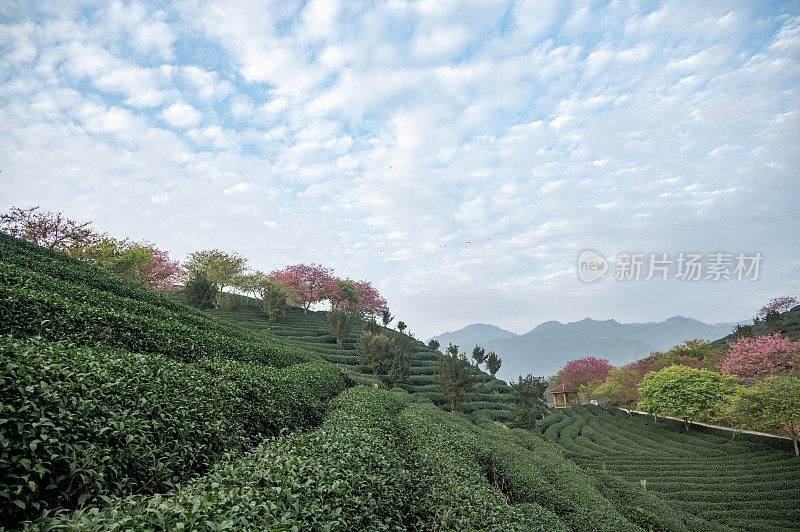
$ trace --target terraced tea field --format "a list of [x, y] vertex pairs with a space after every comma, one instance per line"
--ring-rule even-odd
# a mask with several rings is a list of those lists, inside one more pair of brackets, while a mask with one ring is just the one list
[[661, 419], [654, 425], [652, 417], [637, 415], [630, 417], [622, 410], [611, 409], [609, 413], [596, 406], [578, 407], [551, 415], [538, 423], [538, 427], [545, 439], [559, 445], [570, 459], [590, 471], [617, 476], [689, 513], [709, 521], [744, 530], [797, 530], [800, 526], [800, 461], [793, 454], [790, 441], [772, 438], [741, 434], [732, 441], [730, 431], [694, 426], [688, 433], [684, 432], [682, 422]]
[[[305, 315], [300, 308], [288, 307], [286, 316], [270, 323], [255, 300], [248, 298], [246, 304], [237, 313], [230, 315], [222, 311], [208, 311], [212, 315], [257, 332], [264, 333], [282, 340], [287, 345], [297, 347], [300, 351], [314, 353], [326, 361], [344, 366], [363, 376], [365, 383], [369, 383], [373, 373], [370, 368], [360, 364], [355, 345], [362, 331], [362, 321], [355, 322], [342, 346], [337, 345], [327, 326], [325, 312], [309, 312]], [[440, 406], [446, 402], [435, 381], [436, 359], [439, 354], [420, 342], [410, 357], [410, 376], [401, 388], [418, 397], [427, 397]], [[509, 421], [512, 415], [513, 390], [504, 382], [490, 377], [480, 372], [479, 377], [484, 391], [473, 401], [463, 405], [463, 412], [484, 414], [495, 421]], [[385, 385], [392, 386], [385, 375], [382, 379]], [[462, 350], [468, 350], [473, 346], [461, 346]]]

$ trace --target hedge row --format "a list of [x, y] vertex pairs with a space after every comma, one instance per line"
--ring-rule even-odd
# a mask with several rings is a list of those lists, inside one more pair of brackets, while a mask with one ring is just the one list
[[66, 339], [80, 345], [106, 345], [139, 352], [160, 353], [182, 361], [190, 361], [205, 357], [227, 358], [278, 366], [282, 366], [311, 361], [309, 356], [297, 350], [269, 345], [265, 342], [245, 341], [223, 335], [213, 331], [203, 331], [167, 317], [153, 317], [120, 310], [111, 305], [95, 305], [83, 303], [52, 293], [39, 291], [35, 289], [0, 285], [0, 334], [10, 334], [16, 337], [40, 336], [55, 341]]
[[349, 389], [332, 402], [331, 409], [324, 423], [315, 431], [290, 435], [269, 442], [243, 458], [230, 457], [205, 476], [166, 496], [145, 497], [133, 496], [113, 501], [107, 507], [85, 509], [28, 525], [28, 529], [67, 530], [141, 529], [268, 530], [401, 530], [421, 529], [414, 499], [424, 488], [415, 472], [402, 433], [397, 426], [395, 413], [403, 401], [402, 396], [364, 387]]
[[[625, 483], [634, 488], [629, 493], [645, 492], [654, 494], [672, 506], [678, 506], [700, 518], [722, 525], [755, 530], [764, 528], [783, 529], [786, 518], [800, 523], [800, 462], [794, 456], [789, 442], [773, 438], [756, 437], [731, 439], [731, 433], [695, 426], [686, 434], [681, 424], [661, 419], [655, 424], [650, 416], [627, 416], [613, 410], [609, 414], [597, 407], [576, 407], [549, 416], [537, 423], [537, 427], [545, 438], [559, 445], [572, 460], [591, 470], [599, 477], [621, 479], [615, 490], [622, 491]], [[743, 526], [749, 515], [754, 525]], [[661, 511], [657, 520], [661, 523], [664, 519]]]
[[278, 369], [227, 360], [202, 359], [193, 364], [182, 363], [157, 354], [137, 354], [105, 348], [78, 348], [39, 339], [23, 340], [1, 338], [0, 347], [0, 522], [14, 522], [37, 515], [47, 508], [71, 507], [115, 494], [160, 492], [206, 469], [220, 453], [249, 445], [284, 428], [307, 427], [319, 422], [327, 400], [339, 393], [346, 385], [339, 369], [319, 362]]

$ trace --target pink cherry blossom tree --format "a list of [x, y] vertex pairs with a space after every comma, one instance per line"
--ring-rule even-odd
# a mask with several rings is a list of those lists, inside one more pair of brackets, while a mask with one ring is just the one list
[[591, 396], [595, 389], [601, 385], [605, 380], [609, 372], [613, 367], [608, 360], [589, 356], [583, 358], [571, 361], [564, 366], [560, 372], [562, 385], [578, 388], [582, 392]]
[[147, 286], [159, 292], [168, 293], [174, 292], [177, 288], [177, 283], [182, 273], [179, 261], [171, 261], [166, 251], [160, 250], [149, 244], [140, 244], [139, 246], [148, 250], [151, 254], [150, 260], [140, 266], [136, 269], [141, 281]]
[[761, 308], [757, 313], [758, 317], [763, 318], [770, 312], [785, 312], [797, 304], [798, 300], [794, 297], [782, 296], [770, 300], [768, 304]]
[[388, 306], [386, 301], [374, 287], [367, 281], [359, 281], [354, 283], [359, 292], [360, 300], [358, 304], [359, 312], [365, 315], [380, 315], [384, 310], [388, 310]]
[[308, 265], [302, 264], [293, 265], [274, 272], [270, 276], [274, 279], [279, 281], [289, 290], [289, 297], [301, 305], [306, 313], [312, 304], [336, 296], [338, 290], [337, 279], [332, 273], [330, 269], [314, 263]]
[[775, 332], [775, 334], [753, 338], [743, 337], [729, 342], [729, 351], [721, 360], [719, 367], [722, 372], [737, 375], [740, 379], [762, 377], [791, 371], [797, 365], [800, 354], [800, 342], [793, 341]]

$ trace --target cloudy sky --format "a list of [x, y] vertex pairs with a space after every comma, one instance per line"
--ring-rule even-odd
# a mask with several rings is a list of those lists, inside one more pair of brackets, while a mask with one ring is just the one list
[[[0, 3], [0, 207], [39, 205], [84, 220], [113, 235], [151, 241], [181, 259], [194, 250], [216, 248], [240, 252], [265, 271], [302, 261], [331, 265], [340, 276], [371, 280], [386, 296], [394, 313], [422, 339], [473, 322], [490, 322], [521, 333], [548, 319], [615, 318], [621, 321], [661, 320], [677, 313], [712, 322], [746, 319], [768, 298], [800, 291], [800, 2], [445, 1], [338, 2], [334, 0], [286, 1], [73, 2], [20, 0]], [[613, 260], [621, 253], [695, 253], [763, 254], [758, 280], [684, 280], [617, 281], [612, 260], [607, 278], [587, 285], [576, 277], [577, 254], [588, 247]]]

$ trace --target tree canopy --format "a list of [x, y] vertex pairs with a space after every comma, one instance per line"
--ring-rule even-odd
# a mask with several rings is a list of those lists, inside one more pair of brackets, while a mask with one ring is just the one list
[[638, 404], [639, 408], [653, 414], [664, 413], [672, 413], [683, 418], [687, 432], [691, 421], [699, 418], [703, 413], [712, 411], [724, 398], [735, 391], [735, 382], [732, 376], [719, 374], [706, 369], [697, 369], [684, 366], [675, 365], [647, 374], [638, 388], [641, 399]]

